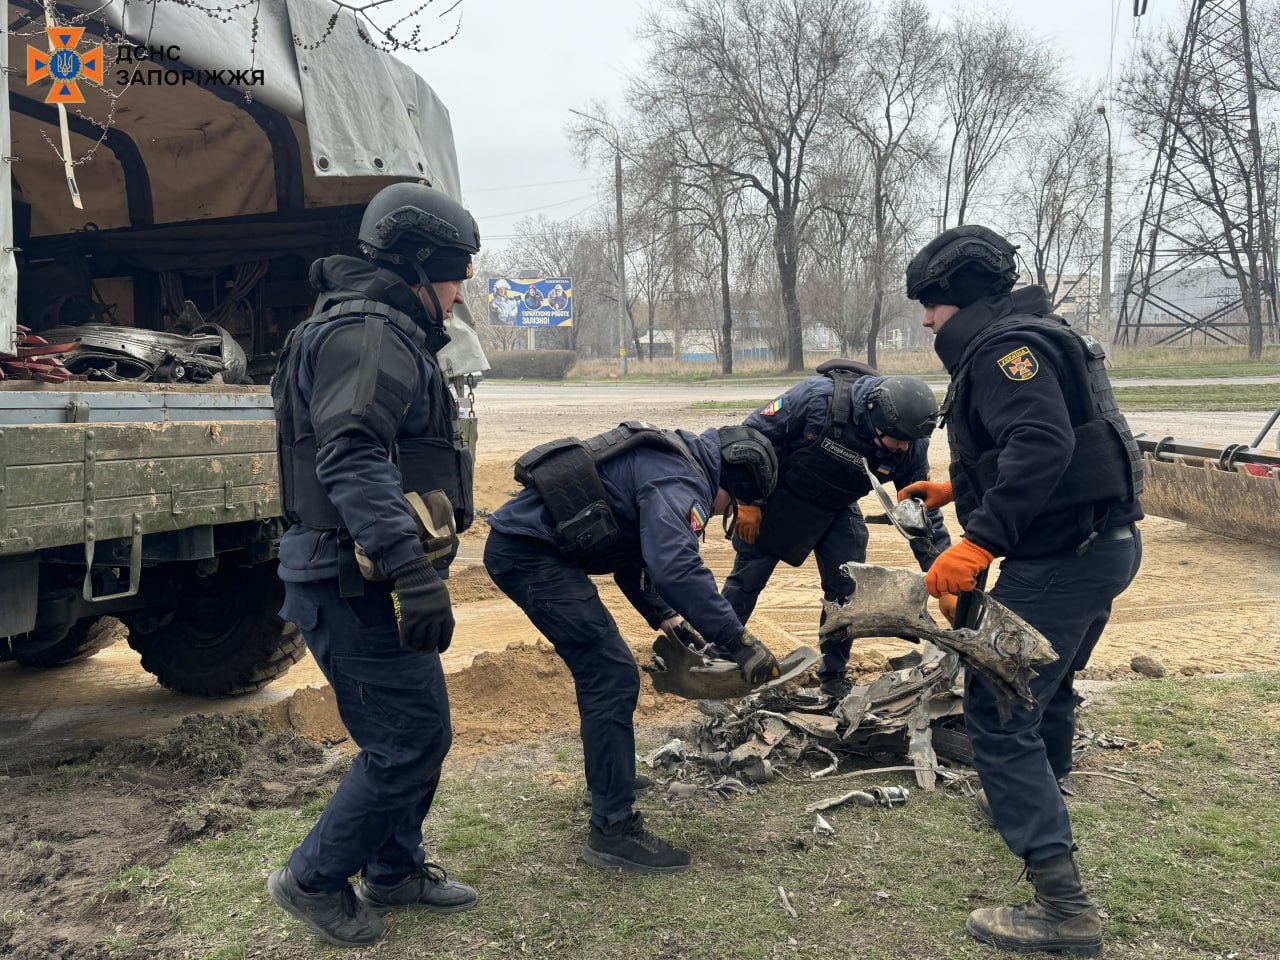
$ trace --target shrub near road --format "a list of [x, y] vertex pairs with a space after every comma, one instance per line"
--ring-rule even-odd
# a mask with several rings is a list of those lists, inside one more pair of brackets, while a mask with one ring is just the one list
[[[967, 910], [1029, 891], [996, 835], [980, 827], [969, 799], [948, 793], [914, 794], [906, 808], [829, 810], [834, 838], [816, 837], [804, 805], [850, 788], [848, 783], [777, 782], [753, 797], [725, 804], [643, 802], [648, 813], [698, 857], [693, 871], [680, 877], [640, 878], [593, 870], [576, 858], [583, 838], [580, 757], [574, 745], [544, 742], [450, 764], [429, 832], [430, 854], [481, 891], [482, 903], [473, 913], [451, 917], [396, 915], [387, 941], [370, 953], [391, 960], [410, 957], [677, 958], [995, 957], [962, 932]], [[207, 718], [155, 743], [117, 746], [56, 769], [11, 772], [0, 784], [0, 803], [12, 814], [0, 837], [0, 876], [6, 897], [0, 920], [0, 954], [20, 958], [289, 958], [365, 955], [332, 950], [302, 933], [268, 901], [262, 880], [310, 825], [334, 779], [333, 759], [291, 737], [268, 736], [258, 725]], [[1280, 674], [1257, 674], [1246, 678], [1142, 681], [1114, 687], [1084, 714], [1085, 726], [1137, 741], [1128, 750], [1092, 750], [1081, 769], [1137, 781], [1161, 799], [1102, 776], [1073, 776], [1071, 806], [1091, 883], [1105, 912], [1110, 958], [1274, 958], [1280, 954], [1280, 806], [1275, 803], [1280, 755]], [[784, 886], [798, 917], [785, 913], [777, 887]]]

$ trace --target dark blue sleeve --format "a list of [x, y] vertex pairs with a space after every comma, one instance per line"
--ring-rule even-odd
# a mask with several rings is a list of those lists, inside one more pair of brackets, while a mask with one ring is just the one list
[[642, 553], [656, 592], [708, 641], [724, 645], [742, 636], [742, 626], [732, 608], [719, 592], [714, 576], [703, 563], [694, 526], [704, 526], [712, 520], [704, 482], [691, 474], [659, 476], [641, 485], [636, 492]]
[[[913, 441], [907, 454], [894, 470], [890, 477], [896, 490], [901, 490], [913, 482], [929, 479], [929, 466], [928, 462], [929, 440], [924, 440]], [[926, 511], [933, 531], [934, 547], [941, 552], [951, 545], [951, 540], [940, 510], [934, 509]], [[912, 544], [912, 551], [922, 571], [926, 571], [931, 567], [934, 556]]]
[[[1059, 481], [1073, 454], [1075, 439], [1056, 363], [1057, 354], [1044, 338], [1027, 333], [1009, 333], [984, 346], [976, 356], [970, 377], [971, 415], [1000, 450], [996, 480], [967, 519], [965, 537], [998, 557], [1007, 555], [1036, 516]], [[1031, 351], [1022, 357], [1035, 372], [1027, 379], [1015, 380], [1005, 373], [1000, 361], [1024, 347]]]
[[382, 337], [377, 376], [371, 397], [356, 398], [359, 378], [355, 371], [362, 356], [363, 325], [342, 326], [320, 342], [310, 366], [311, 393], [310, 413], [317, 440], [316, 474], [346, 528], [384, 575], [391, 576], [402, 566], [426, 556], [402, 488], [400, 474], [390, 458], [395, 438], [408, 410], [403, 397], [394, 395], [385, 374], [392, 371], [414, 396], [422, 390], [418, 362], [407, 344], [387, 330]]

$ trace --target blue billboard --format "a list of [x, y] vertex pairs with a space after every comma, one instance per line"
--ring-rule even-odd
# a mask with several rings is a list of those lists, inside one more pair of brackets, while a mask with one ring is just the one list
[[521, 327], [572, 327], [573, 307], [572, 279], [567, 278], [550, 278], [524, 279], [490, 278], [488, 284], [489, 321], [490, 325]]

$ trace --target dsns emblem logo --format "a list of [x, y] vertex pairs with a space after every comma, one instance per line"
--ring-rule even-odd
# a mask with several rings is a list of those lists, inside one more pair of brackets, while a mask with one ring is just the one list
[[75, 50], [85, 31], [85, 27], [47, 27], [52, 50], [44, 51], [31, 46], [27, 46], [27, 84], [31, 85], [45, 79], [52, 79], [52, 86], [45, 98], [46, 103], [85, 103], [85, 97], [76, 81], [84, 79], [101, 86], [104, 74], [103, 46], [99, 44], [81, 53]]

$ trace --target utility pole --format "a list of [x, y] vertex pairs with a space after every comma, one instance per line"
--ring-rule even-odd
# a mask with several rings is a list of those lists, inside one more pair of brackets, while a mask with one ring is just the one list
[[674, 168], [672, 176], [671, 217], [670, 223], [672, 264], [671, 271], [671, 322], [673, 359], [677, 364], [680, 360], [682, 341], [680, 291], [680, 265], [679, 216], [678, 212], [680, 181], [679, 168]]
[[1104, 196], [1104, 217], [1102, 243], [1101, 286], [1099, 308], [1100, 328], [1104, 331], [1111, 331], [1112, 296], [1111, 273], [1112, 247], [1112, 196], [1113, 172], [1112, 134], [1105, 106], [1099, 106], [1096, 111], [1103, 119], [1107, 132], [1107, 145]]
[[619, 352], [620, 374], [624, 376], [628, 373], [628, 363], [627, 350], [629, 341], [628, 332], [628, 319], [626, 301], [625, 251], [624, 234], [622, 154], [620, 143], [615, 138], [615, 192], [617, 243], [617, 267], [619, 287], [618, 305], [619, 309]]
[[619, 372], [624, 377], [628, 371], [627, 351], [630, 338], [628, 334], [629, 325], [626, 302], [625, 247], [624, 228], [622, 154], [620, 133], [615, 125], [604, 119], [571, 108], [569, 112], [591, 122], [608, 128], [612, 135], [612, 140], [599, 133], [600, 138], [613, 146], [615, 154], [615, 205], [617, 240], [618, 308], [618, 322]]

